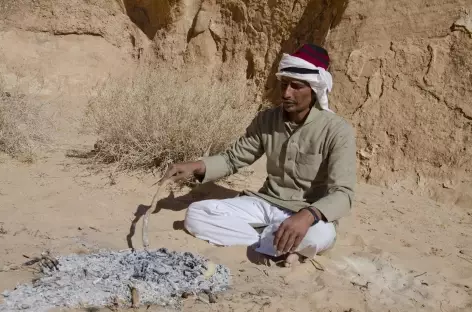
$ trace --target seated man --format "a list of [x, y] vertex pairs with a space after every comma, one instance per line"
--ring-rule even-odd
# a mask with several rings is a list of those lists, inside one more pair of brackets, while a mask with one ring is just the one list
[[[332, 85], [331, 75], [326, 71], [329, 65], [329, 56], [323, 48], [307, 43], [292, 55], [284, 54], [276, 74], [281, 84], [282, 105], [259, 113], [248, 127], [246, 133], [236, 141], [232, 147], [219, 155], [204, 158], [200, 161], [173, 165], [163, 179], [179, 180], [194, 175], [204, 183], [235, 173], [238, 169], [251, 164], [265, 154], [267, 158], [267, 178], [259, 192], [244, 191], [239, 197], [221, 200], [207, 200], [194, 203], [189, 206], [185, 221], [185, 228], [196, 237], [218, 245], [253, 245], [257, 252], [272, 256], [287, 255], [288, 262], [296, 261], [301, 256], [310, 258], [319, 253], [332, 247], [335, 241], [337, 220], [350, 212], [356, 180], [356, 151], [354, 130], [348, 123], [329, 109], [327, 94]], [[254, 228], [255, 224], [267, 225], [260, 235]]]

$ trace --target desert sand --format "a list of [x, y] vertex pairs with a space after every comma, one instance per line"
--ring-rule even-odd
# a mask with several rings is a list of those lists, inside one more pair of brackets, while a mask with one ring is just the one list
[[[410, 195], [408, 191], [395, 192], [369, 185], [359, 184], [352, 214], [341, 222], [335, 248], [317, 258], [318, 266], [309, 262], [290, 268], [258, 264], [246, 247], [216, 247], [188, 235], [182, 227], [186, 207], [193, 201], [208, 198], [221, 198], [235, 196], [238, 190], [258, 188], [264, 177], [263, 159], [249, 168], [217, 184], [200, 185], [192, 189], [175, 188], [169, 198], [160, 203], [162, 210], [150, 217], [150, 248], [166, 247], [172, 250], [195, 252], [230, 268], [233, 276], [232, 288], [221, 296], [216, 304], [208, 304], [195, 297], [185, 298], [183, 311], [454, 311], [470, 311], [472, 307], [472, 227], [472, 215], [461, 208]], [[36, 256], [47, 249], [57, 255], [95, 252], [101, 249], [121, 250], [129, 247], [128, 238], [132, 222], [150, 203], [157, 186], [152, 186], [159, 178], [152, 175], [132, 175], [121, 174], [112, 179], [106, 171], [98, 173], [58, 153], [31, 165], [17, 163], [3, 156], [0, 166], [0, 209], [1, 221], [0, 248], [3, 253], [0, 262], [0, 267], [25, 262], [23, 255]], [[21, 271], [0, 272], [0, 290], [10, 289], [19, 283], [31, 281], [34, 273]], [[142, 248], [139, 219], [135, 235], [130, 240], [134, 248]], [[168, 308], [150, 307], [148, 311], [172, 311]]]

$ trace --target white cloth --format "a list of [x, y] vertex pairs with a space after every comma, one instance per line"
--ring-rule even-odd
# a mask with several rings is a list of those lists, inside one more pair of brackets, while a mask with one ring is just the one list
[[[288, 211], [282, 210], [256, 197], [243, 196], [239, 197], [221, 200], [207, 200], [193, 203], [188, 208], [184, 224], [186, 229], [197, 238], [208, 241], [213, 244], [225, 246], [237, 245], [254, 246], [257, 252], [273, 256], [279, 256], [273, 244], [274, 238], [273, 234], [284, 220], [293, 214]], [[317, 254], [328, 249], [333, 246], [336, 236], [336, 232], [333, 224], [321, 221], [310, 228], [296, 252], [306, 257], [311, 258]], [[263, 224], [267, 226], [260, 235], [250, 224]]]
[[[328, 96], [328, 92], [331, 92], [333, 83], [331, 74], [323, 68], [315, 66], [315, 65], [298, 57], [293, 56], [284, 53], [282, 58], [279, 64], [278, 73], [276, 73], [277, 78], [284, 77], [288, 77], [305, 81], [309, 83], [312, 89], [316, 94], [319, 105], [323, 110], [332, 111], [329, 107]], [[320, 74], [305, 74], [286, 72], [281, 71], [283, 68], [294, 67], [307, 69], [318, 70]]]

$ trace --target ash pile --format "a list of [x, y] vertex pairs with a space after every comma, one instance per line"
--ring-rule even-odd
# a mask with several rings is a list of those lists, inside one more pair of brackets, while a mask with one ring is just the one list
[[[188, 252], [181, 253], [169, 251], [165, 248], [153, 251], [142, 251], [104, 252], [86, 255], [72, 255], [57, 258], [58, 262], [57, 269], [53, 267], [44, 267], [40, 277], [31, 284], [18, 285], [13, 291], [7, 291], [3, 293], [4, 303], [0, 305], [0, 311], [34, 311], [41, 312], [56, 307], [76, 308], [81, 307], [99, 307], [143, 305], [180, 306], [182, 296], [188, 294], [198, 294], [203, 292], [215, 294], [227, 290], [230, 283], [230, 274], [229, 269], [221, 265], [216, 265], [201, 257]], [[139, 298], [137, 303], [135, 298], [136, 294]]]

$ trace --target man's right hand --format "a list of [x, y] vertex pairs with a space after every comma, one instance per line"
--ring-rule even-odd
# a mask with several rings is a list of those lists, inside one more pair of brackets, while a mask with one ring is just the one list
[[206, 169], [205, 165], [203, 161], [198, 161], [196, 162], [192, 162], [173, 164], [168, 169], [163, 178], [162, 181], [169, 179], [175, 182], [186, 179], [192, 176], [202, 177], [205, 175]]

